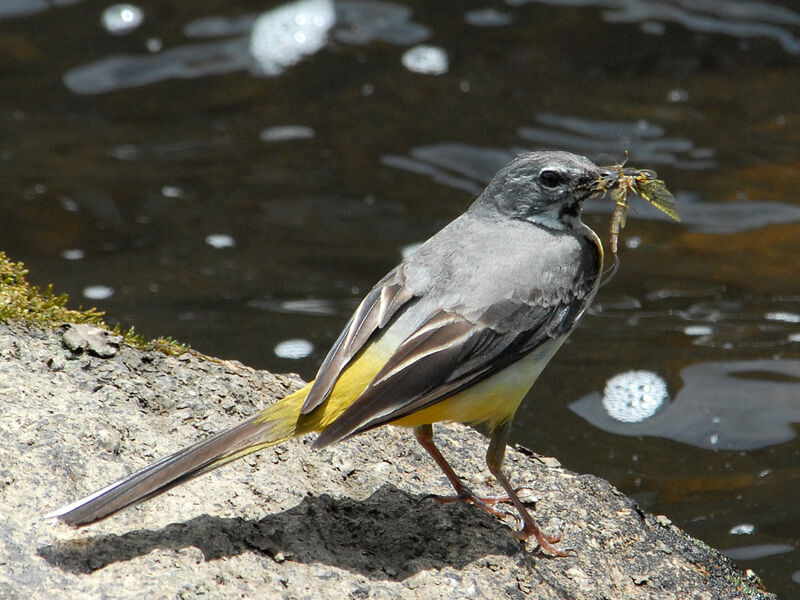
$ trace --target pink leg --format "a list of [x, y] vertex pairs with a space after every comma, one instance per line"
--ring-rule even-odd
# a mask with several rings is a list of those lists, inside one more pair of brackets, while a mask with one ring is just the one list
[[548, 536], [541, 531], [501, 470], [507, 444], [509, 425], [505, 424], [497, 428], [492, 435], [486, 459], [489, 470], [502, 485], [508, 495], [499, 497], [480, 497], [473, 493], [461, 480], [435, 445], [433, 439], [433, 430], [431, 425], [425, 425], [414, 428], [416, 438], [446, 475], [455, 489], [456, 495], [449, 497], [433, 496], [439, 503], [458, 502], [469, 502], [498, 517], [505, 517], [512, 513], [493, 507], [499, 503], [511, 503], [516, 509], [523, 524], [521, 529], [513, 534], [521, 541], [533, 536], [543, 550], [555, 556], [566, 556], [570, 550], [562, 551], [552, 545], [560, 541], [560, 536]]
[[504, 517], [512, 513], [494, 508], [493, 504], [509, 502], [510, 500], [507, 496], [497, 497], [479, 497], [465, 485], [449, 464], [433, 442], [433, 431], [431, 425], [422, 425], [414, 428], [415, 437], [422, 446], [431, 456], [448, 478], [456, 492], [456, 496], [443, 496], [433, 495], [427, 496], [441, 503], [464, 502], [471, 503], [498, 517]]

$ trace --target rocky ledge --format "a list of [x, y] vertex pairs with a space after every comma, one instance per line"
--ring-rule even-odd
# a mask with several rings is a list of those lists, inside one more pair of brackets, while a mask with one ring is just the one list
[[[199, 438], [233, 424], [299, 385], [299, 380], [189, 353], [174, 357], [124, 346], [102, 359], [90, 346], [64, 342], [62, 330], [45, 331], [13, 323], [0, 324], [0, 598], [314, 598], [337, 599], [380, 598], [693, 599], [772, 599], [752, 573], [742, 573], [729, 560], [660, 517], [646, 514], [605, 480], [564, 470], [553, 460], [510, 449], [505, 467], [515, 485], [533, 487], [536, 517], [547, 532], [563, 532], [561, 546], [575, 549], [567, 558], [550, 558], [513, 539], [508, 525], [470, 505], [435, 503], [426, 494], [450, 494], [447, 481], [407, 431], [387, 427], [319, 452], [311, 451], [306, 440], [297, 440], [236, 462], [100, 523], [77, 530], [44, 520], [41, 516]], [[473, 488], [498, 493], [484, 466], [485, 439], [466, 426], [444, 425], [436, 428], [442, 449]]]

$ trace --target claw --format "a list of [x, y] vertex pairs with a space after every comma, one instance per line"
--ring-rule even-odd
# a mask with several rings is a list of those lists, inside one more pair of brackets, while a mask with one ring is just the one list
[[[513, 504], [513, 500], [508, 494], [496, 496], [478, 496], [468, 488], [464, 487], [464, 494], [455, 496], [439, 496], [431, 494], [425, 498], [430, 497], [443, 499], [442, 503], [453, 502], [459, 501], [477, 504], [483, 503], [488, 505], [503, 504]], [[518, 495], [522, 492], [525, 496], [529, 494], [533, 496], [525, 503], [534, 503], [539, 499], [535, 497], [535, 490], [531, 487], [525, 486], [514, 489], [514, 493]]]
[[514, 533], [514, 537], [522, 541], [526, 540], [530, 537], [534, 537], [542, 551], [556, 557], [565, 557], [572, 553], [577, 556], [577, 551], [572, 548], [563, 549], [556, 548], [554, 544], [557, 544], [562, 538], [561, 533], [551, 535], [545, 534], [534, 522], [529, 522], [520, 530]]
[[509, 498], [504, 496], [492, 497], [481, 497], [477, 495], [469, 489], [465, 487], [462, 494], [453, 496], [443, 496], [431, 494], [427, 495], [423, 499], [431, 498], [442, 504], [461, 502], [469, 503], [481, 508], [491, 514], [500, 518], [504, 518], [507, 516], [515, 516], [513, 513], [505, 509], [496, 508], [495, 504], [504, 504], [511, 501]]

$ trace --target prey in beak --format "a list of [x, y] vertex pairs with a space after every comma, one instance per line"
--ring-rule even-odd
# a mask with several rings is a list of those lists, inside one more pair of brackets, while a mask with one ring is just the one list
[[625, 226], [628, 207], [628, 195], [633, 193], [651, 204], [676, 221], [680, 221], [674, 196], [667, 188], [663, 180], [659, 179], [657, 174], [654, 170], [624, 167], [627, 157], [626, 151], [626, 159], [621, 163], [606, 167], [599, 167], [599, 176], [595, 183], [595, 190], [593, 194], [608, 192], [611, 198], [615, 203], [615, 208], [612, 218], [610, 232], [610, 243], [612, 254], [616, 255], [617, 251], [620, 232]]

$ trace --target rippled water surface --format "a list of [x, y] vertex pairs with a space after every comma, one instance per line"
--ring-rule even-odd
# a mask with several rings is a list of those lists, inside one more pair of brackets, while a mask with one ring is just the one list
[[[88, 1], [0, 0], [0, 111], [2, 190], [0, 197], [0, 248], [32, 269], [30, 279], [70, 294], [73, 304], [95, 305], [146, 335], [171, 335], [207, 353], [309, 378], [363, 293], [408, 251], [466, 208], [497, 168], [523, 149], [561, 147], [609, 164], [629, 153], [629, 165], [656, 169], [676, 195], [683, 222], [677, 225], [637, 201], [623, 233], [620, 271], [539, 381], [516, 421], [516, 440], [577, 470], [605, 476], [651, 511], [663, 515], [762, 575], [769, 589], [787, 598], [800, 596], [800, 282], [800, 7], [797, 3], [718, 0], [520, 0], [450, 3], [307, 0], [292, 3], [203, 1], [120, 5]], [[607, 239], [611, 204], [588, 204], [585, 219]]]

